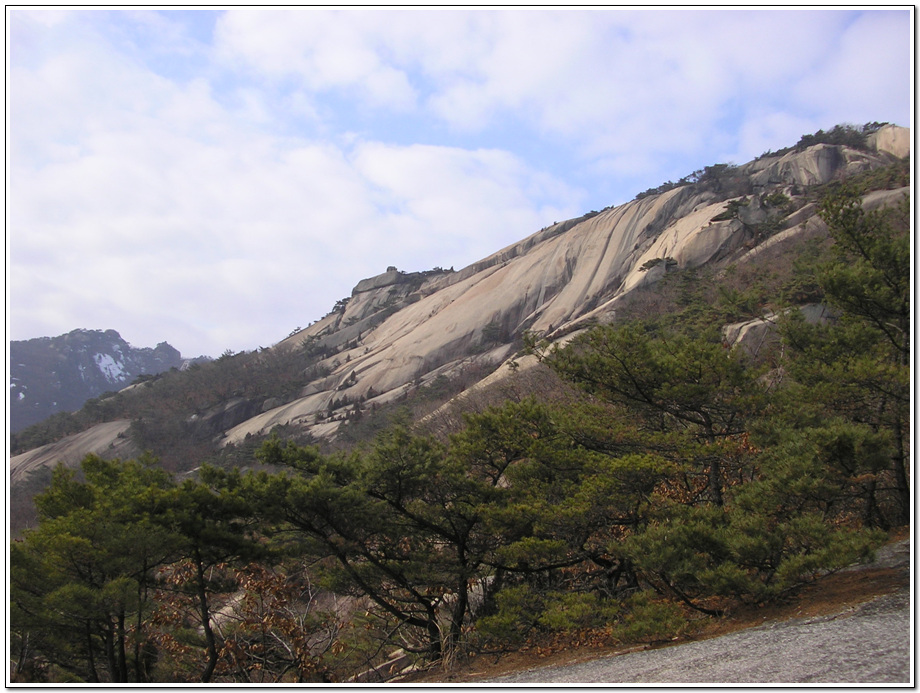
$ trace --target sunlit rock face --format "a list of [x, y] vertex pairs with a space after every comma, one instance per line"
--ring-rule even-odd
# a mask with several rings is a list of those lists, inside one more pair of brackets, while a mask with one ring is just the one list
[[883, 127], [876, 132], [869, 136], [869, 146], [877, 152], [890, 154], [898, 158], [902, 158], [909, 155], [911, 142], [910, 135], [910, 129], [891, 125]]
[[[448, 376], [472, 364], [497, 366], [515, 353], [516, 341], [525, 329], [552, 338], [568, 334], [590, 321], [606, 322], [614, 318], [617, 304], [632, 291], [655, 283], [671, 270], [708, 265], [720, 266], [754, 256], [761, 245], [780, 242], [821, 225], [814, 206], [801, 201], [781, 210], [764, 201], [770, 193], [781, 193], [794, 202], [805, 187], [885, 164], [909, 151], [909, 130], [887, 125], [869, 139], [872, 152], [821, 144], [781, 156], [767, 156], [731, 170], [732, 180], [711, 185], [689, 184], [548, 227], [459, 271], [436, 269], [429, 272], [405, 273], [393, 268], [358, 283], [349, 298], [321, 320], [276, 345], [279, 350], [311, 344], [329, 352], [322, 364], [326, 375], [305, 387], [300, 398], [268, 409], [227, 431], [224, 443], [238, 443], [248, 435], [264, 434], [279, 423], [309, 427], [315, 435], [335, 435], [337, 403], [344, 409], [357, 401], [387, 401], [442, 374]], [[767, 234], [761, 228], [770, 220], [775, 222]]]
[[36, 448], [10, 458], [9, 463], [10, 485], [27, 482], [30, 474], [43, 468], [52, 468], [59, 463], [75, 469], [88, 454], [94, 454], [107, 458], [128, 459], [141, 453], [131, 441], [128, 432], [131, 422], [126, 419], [99, 424], [79, 433], [65, 437], [56, 442]]

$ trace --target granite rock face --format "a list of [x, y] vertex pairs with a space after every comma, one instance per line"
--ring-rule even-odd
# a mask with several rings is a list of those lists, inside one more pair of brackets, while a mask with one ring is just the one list
[[911, 142], [910, 129], [891, 125], [886, 125], [871, 135], [870, 134], [868, 143], [870, 148], [879, 153], [887, 153], [899, 158], [907, 157], [911, 151]]
[[[228, 430], [222, 443], [238, 443], [248, 435], [266, 435], [274, 425], [293, 424], [310, 428], [314, 435], [335, 435], [337, 402], [388, 401], [443, 374], [448, 377], [472, 363], [498, 366], [515, 352], [515, 341], [525, 329], [554, 340], [593, 321], [606, 322], [614, 317], [617, 304], [632, 291], [651, 284], [675, 269], [742, 261], [764, 244], [783, 242], [820, 224], [815, 207], [798, 197], [803, 188], [883, 165], [909, 153], [909, 130], [887, 125], [870, 138], [874, 152], [834, 145], [819, 145], [780, 156], [767, 156], [732, 170], [732, 181], [681, 186], [596, 213], [550, 226], [461, 270], [406, 274], [394, 268], [358, 283], [350, 298], [321, 320], [273, 347], [282, 350], [311, 344], [331, 351], [323, 365], [330, 374], [306, 387], [301, 398], [267, 410]], [[793, 204], [781, 209], [768, 203], [772, 193], [783, 193]], [[774, 222], [768, 234], [760, 230], [769, 219]]]
[[131, 422], [126, 419], [99, 424], [79, 433], [63, 438], [57, 442], [42, 446], [10, 458], [9, 463], [10, 484], [14, 489], [17, 484], [27, 481], [30, 474], [45, 468], [53, 467], [59, 463], [71, 468], [76, 468], [87, 454], [93, 454], [109, 459], [116, 458], [127, 459], [141, 453], [131, 442], [128, 433]]

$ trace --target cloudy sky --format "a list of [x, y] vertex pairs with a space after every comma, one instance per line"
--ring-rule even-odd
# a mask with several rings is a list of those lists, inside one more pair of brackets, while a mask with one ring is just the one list
[[138, 348], [167, 340], [187, 356], [266, 347], [327, 313], [360, 280], [394, 265], [405, 271], [464, 266], [557, 221], [631, 200], [638, 192], [717, 162], [741, 163], [838, 123], [882, 121], [911, 125], [911, 14], [909, 10], [545, 11], [76, 11], [7, 9], [8, 47], [7, 218], [8, 336], [15, 340], [57, 335], [76, 328], [115, 329]]

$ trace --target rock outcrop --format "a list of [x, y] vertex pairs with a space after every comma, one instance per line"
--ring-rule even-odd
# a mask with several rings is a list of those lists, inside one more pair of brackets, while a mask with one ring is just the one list
[[911, 151], [911, 136], [910, 129], [893, 125], [886, 125], [868, 137], [868, 144], [870, 148], [878, 153], [886, 153], [898, 158], [903, 158], [909, 156]]
[[192, 437], [198, 439], [210, 439], [223, 434], [223, 432], [235, 426], [261, 412], [262, 405], [242, 397], [235, 397], [223, 403], [210, 409], [201, 415], [194, 414], [186, 420], [186, 425]]
[[25, 453], [11, 457], [9, 461], [10, 485], [14, 486], [27, 480], [29, 474], [45, 467], [52, 467], [60, 463], [70, 467], [77, 467], [84, 457], [89, 454], [95, 454], [108, 459], [117, 458], [127, 459], [140, 454], [127, 435], [131, 422], [126, 420], [121, 420], [99, 424], [80, 433], [68, 436], [54, 443], [36, 448]]

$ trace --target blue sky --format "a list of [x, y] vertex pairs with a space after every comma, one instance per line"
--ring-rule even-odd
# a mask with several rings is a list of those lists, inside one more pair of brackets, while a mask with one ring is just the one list
[[322, 316], [360, 280], [394, 265], [405, 271], [467, 265], [556, 221], [631, 200], [638, 192], [717, 162], [744, 163], [765, 151], [794, 144], [800, 135], [842, 123], [885, 121], [909, 126], [912, 113], [912, 16], [910, 10], [584, 10], [580, 11], [328, 10], [8, 10], [7, 143], [8, 335], [14, 340], [61, 334], [76, 328], [115, 329], [137, 347], [168, 341], [187, 356], [266, 347]]

